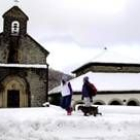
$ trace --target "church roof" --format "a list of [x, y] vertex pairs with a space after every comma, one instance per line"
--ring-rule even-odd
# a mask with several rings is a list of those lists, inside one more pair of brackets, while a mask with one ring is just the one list
[[10, 17], [8, 16], [12, 17], [23, 18], [27, 20], [28, 20], [28, 16], [17, 6], [13, 6], [13, 7], [3, 14], [3, 17]]
[[33, 41], [36, 45], [37, 43], [37, 47], [38, 45], [42, 51], [47, 55], [45, 56], [48, 56], [50, 52], [39, 43], [33, 38], [28, 34], [27, 33], [27, 37], [31, 39], [31, 41]]
[[[71, 80], [70, 81], [71, 84], [74, 92], [81, 92], [83, 83], [83, 78], [87, 76], [89, 77], [89, 81], [93, 83], [98, 88], [96, 89], [100, 92], [108, 92], [106, 93], [113, 92], [131, 92], [129, 91], [135, 92], [140, 91], [140, 73], [96, 73], [89, 71], [91, 72], [88, 72]], [[61, 86], [58, 86], [50, 91], [49, 94], [52, 94], [57, 93], [61, 91]]]

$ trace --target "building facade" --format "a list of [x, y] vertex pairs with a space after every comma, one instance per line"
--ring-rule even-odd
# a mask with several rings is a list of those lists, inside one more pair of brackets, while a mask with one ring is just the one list
[[[100, 57], [96, 57], [92, 60], [87, 63], [84, 64], [73, 71], [73, 74], [75, 74], [75, 76], [70, 82], [74, 91], [72, 103], [73, 105], [78, 104], [83, 102], [81, 99], [81, 94], [83, 82], [83, 78], [88, 76], [90, 82], [94, 83], [98, 91], [97, 95], [93, 98], [93, 104], [100, 105], [123, 105], [140, 106], [140, 63], [135, 60], [130, 59], [123, 56], [115, 53], [108, 50], [104, 50], [104, 52], [99, 55], [98, 54], [96, 55]], [[56, 95], [59, 95], [60, 98], [61, 87], [59, 86], [49, 91], [50, 97], [50, 101], [51, 99], [55, 103], [56, 99], [58, 103], [58, 98], [56, 98]]]
[[[117, 53], [110, 51], [105, 48], [105, 49], [102, 54], [95, 58], [91, 61], [87, 63], [84, 64], [73, 71], [77, 78], [78, 77], [85, 75], [89, 76], [89, 78], [93, 80], [90, 81], [94, 82], [98, 89], [98, 93], [93, 102], [94, 104], [105, 105], [126, 105], [139, 106], [140, 104], [140, 86], [139, 88], [140, 82], [140, 64], [137, 60], [123, 56]], [[75, 98], [76, 100], [80, 99], [77, 94]], [[89, 75], [88, 74], [89, 72], [93, 73]]]
[[17, 6], [14, 6], [6, 12], [4, 13], [3, 18], [4, 22], [3, 23], [3, 31], [0, 35], [0, 107], [2, 108], [13, 107], [35, 107], [40, 106], [46, 101], [47, 97], [47, 79], [48, 81], [47, 75], [48, 67], [47, 69], [48, 63], [47, 65], [46, 59], [49, 53], [46, 49], [45, 49], [37, 42], [27, 33], [27, 23], [29, 19], [27, 15]]

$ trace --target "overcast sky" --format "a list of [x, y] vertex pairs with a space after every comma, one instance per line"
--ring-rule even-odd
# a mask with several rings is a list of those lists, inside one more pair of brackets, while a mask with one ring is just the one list
[[[94, 56], [102, 51], [104, 47], [106, 47], [111, 50], [118, 52], [126, 56], [140, 60], [140, 0], [19, 0], [20, 2], [16, 4], [27, 14], [29, 18], [28, 25], [28, 34], [30, 35], [51, 53], [48, 58], [48, 62], [52, 68], [69, 73], [75, 68], [76, 68], [83, 63], [93, 58]], [[3, 13], [13, 6], [15, 5], [14, 0], [0, 0], [0, 32], [4, 31], [3, 30], [3, 21], [2, 17]]]

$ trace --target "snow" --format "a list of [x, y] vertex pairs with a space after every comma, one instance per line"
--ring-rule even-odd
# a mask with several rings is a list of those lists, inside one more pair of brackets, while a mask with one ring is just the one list
[[84, 64], [77, 67], [79, 68], [75, 68], [74, 72], [76, 69], [78, 69], [89, 63], [102, 63], [107, 64], [111, 63], [116, 64], [140, 64], [140, 60], [139, 59], [135, 59], [135, 58], [129, 56], [123, 55], [122, 54], [112, 50], [110, 50], [106, 48], [104, 50], [99, 53], [96, 53], [96, 55], [94, 55], [92, 59], [89, 60]]
[[131, 64], [140, 64], [140, 61], [136, 59], [133, 59], [135, 58], [128, 56], [130, 57], [120, 54], [122, 53], [115, 52], [117, 51], [110, 50], [106, 48], [103, 50], [103, 51], [95, 56], [94, 57], [91, 61], [92, 62], [96, 62], [111, 63], [116, 63]]
[[66, 111], [56, 106], [50, 105], [50, 107], [31, 108], [9, 109], [0, 109], [0, 140], [140, 140], [140, 107], [120, 106], [99, 106], [99, 111], [104, 115], [95, 117], [93, 116], [83, 116], [82, 112], [78, 110], [74, 111], [71, 116], [66, 116]]
[[13, 67], [26, 68], [47, 68], [47, 63], [46, 65], [44, 64], [8, 64], [0, 63], [0, 67]]
[[[90, 71], [80, 76], [76, 77], [71, 80], [70, 81], [71, 84], [74, 92], [80, 92], [82, 90], [83, 80], [84, 77], [87, 76], [89, 77], [89, 81], [93, 83], [94, 83], [98, 90], [99, 91], [133, 91], [140, 91], [140, 73], [104, 73], [92, 72]], [[60, 92], [61, 88], [60, 86], [59, 86], [49, 91], [49, 94]]]

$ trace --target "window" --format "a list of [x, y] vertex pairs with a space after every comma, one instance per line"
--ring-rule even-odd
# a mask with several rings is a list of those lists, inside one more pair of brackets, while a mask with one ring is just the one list
[[20, 25], [18, 21], [13, 21], [11, 25], [11, 34], [14, 35], [19, 35], [19, 27]]

